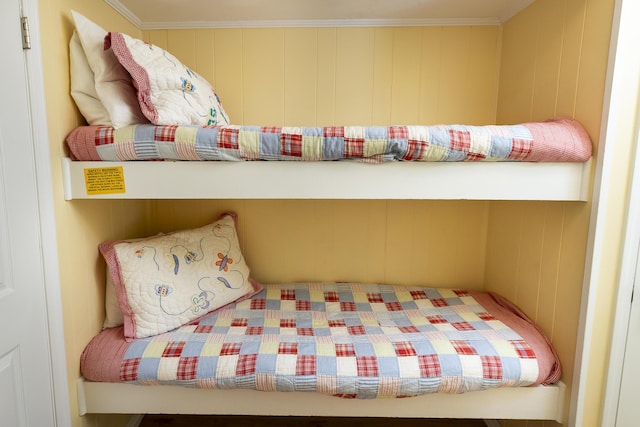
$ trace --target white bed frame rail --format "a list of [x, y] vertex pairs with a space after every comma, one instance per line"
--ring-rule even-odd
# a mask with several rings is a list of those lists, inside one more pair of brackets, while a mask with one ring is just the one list
[[105, 383], [89, 382], [79, 377], [77, 384], [80, 413], [159, 414], [240, 415], [283, 416], [381, 417], [414, 418], [452, 418], [554, 420], [561, 423], [563, 419], [566, 387], [562, 382], [548, 386], [500, 388], [457, 394], [438, 393], [399, 399], [346, 399], [315, 393], [293, 392], [264, 392], [252, 390], [215, 390], [166, 385], [136, 385], [120, 383]]
[[475, 162], [395, 162], [375, 165], [344, 161], [327, 162], [257, 161], [234, 162], [176, 161], [86, 162], [62, 158], [65, 199], [276, 199], [427, 199], [472, 200], [546, 200], [587, 201], [590, 182], [591, 160], [584, 163]]

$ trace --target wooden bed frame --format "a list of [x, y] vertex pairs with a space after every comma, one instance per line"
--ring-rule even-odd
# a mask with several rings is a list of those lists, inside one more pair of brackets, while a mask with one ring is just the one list
[[414, 397], [398, 399], [345, 399], [317, 393], [291, 392], [266, 392], [251, 390], [216, 390], [191, 388], [180, 386], [160, 385], [156, 386], [89, 382], [80, 377], [77, 382], [80, 415], [89, 413], [140, 414], [256, 415], [267, 416], [314, 416], [422, 418], [514, 419], [563, 421], [566, 386], [561, 382], [547, 386], [500, 388], [456, 394], [437, 393]]

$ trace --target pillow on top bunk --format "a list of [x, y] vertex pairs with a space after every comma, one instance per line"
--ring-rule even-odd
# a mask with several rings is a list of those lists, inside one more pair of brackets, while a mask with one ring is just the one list
[[71, 95], [79, 109], [89, 125], [112, 126], [109, 114], [100, 100], [96, 92], [94, 76], [83, 49], [77, 31], [74, 30], [69, 46], [70, 64], [70, 79]]
[[227, 305], [250, 297], [261, 290], [262, 286], [249, 277], [249, 269], [241, 252], [237, 235], [235, 214], [226, 213], [222, 215], [217, 221], [199, 228], [175, 232], [142, 239], [109, 241], [100, 244], [99, 248], [108, 266], [124, 321], [124, 335], [127, 340], [152, 336], [172, 330]]
[[[87, 62], [93, 75], [93, 84], [97, 97], [108, 114], [110, 123], [113, 127], [118, 128], [133, 124], [148, 123], [147, 119], [141, 111], [130, 75], [119, 63], [112, 51], [104, 49], [104, 41], [107, 31], [77, 12], [72, 11], [78, 37]], [[86, 98], [81, 97], [78, 106], [81, 112], [91, 108], [91, 106], [85, 105]], [[71, 60], [71, 70], [78, 69], [83, 65], [77, 65], [78, 58], [75, 54]], [[92, 115], [85, 117], [90, 124], [104, 124], [102, 123], [93, 123]], [[89, 76], [84, 76], [82, 80], [85, 86], [89, 83]], [[89, 88], [84, 92], [92, 92]]]
[[231, 124], [215, 91], [207, 80], [180, 62], [175, 56], [160, 48], [121, 33], [112, 32], [105, 38], [105, 48], [109, 46], [124, 68], [128, 70], [138, 91], [138, 100], [143, 113], [152, 123], [160, 125], [226, 125]]

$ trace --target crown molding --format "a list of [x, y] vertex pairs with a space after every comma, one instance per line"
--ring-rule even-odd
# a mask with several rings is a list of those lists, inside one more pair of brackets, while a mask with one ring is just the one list
[[[190, 21], [178, 21], [144, 22], [118, 0], [103, 0], [140, 30], [183, 29], [206, 28], [284, 28], [307, 27], [398, 27], [421, 26], [498, 26], [505, 20], [500, 17], [480, 18], [443, 18], [421, 19], [352, 19], [270, 20], [234, 20]], [[517, 13], [521, 8], [515, 7], [513, 14]], [[529, 4], [534, 0], [524, 0]]]

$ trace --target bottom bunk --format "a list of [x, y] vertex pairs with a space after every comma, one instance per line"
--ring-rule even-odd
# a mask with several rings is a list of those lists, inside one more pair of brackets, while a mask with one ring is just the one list
[[241, 415], [354, 416], [425, 418], [545, 419], [561, 421], [564, 404], [564, 386], [559, 382], [560, 366], [556, 353], [540, 330], [514, 305], [495, 294], [463, 290], [352, 283], [297, 283], [269, 285], [246, 299], [227, 306], [170, 331], [142, 338], [125, 338], [124, 327], [106, 328], [89, 343], [81, 358], [82, 377], [78, 383], [79, 406], [82, 413], [159, 413]]

